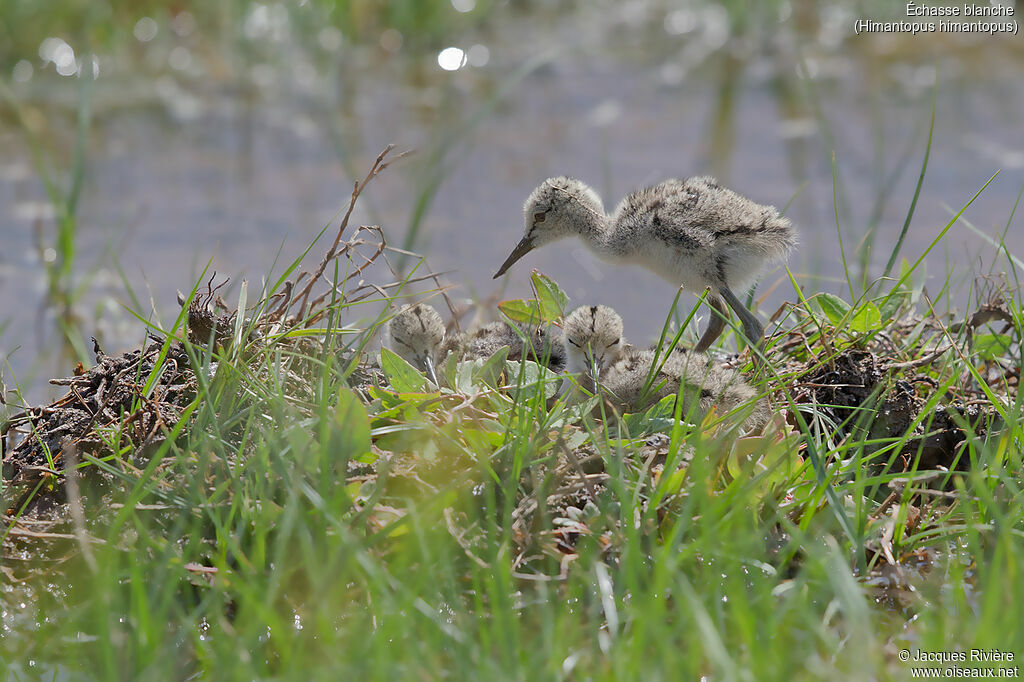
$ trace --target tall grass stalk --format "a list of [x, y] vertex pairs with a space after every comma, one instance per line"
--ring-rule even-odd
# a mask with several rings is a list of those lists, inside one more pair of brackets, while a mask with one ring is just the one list
[[48, 159], [46, 145], [34, 129], [21, 103], [5, 85], [0, 82], [0, 94], [15, 113], [48, 199], [55, 213], [53, 241], [46, 239], [43, 230], [39, 232], [38, 252], [46, 275], [47, 307], [54, 309], [65, 348], [74, 359], [86, 359], [88, 355], [80, 322], [73, 308], [80, 293], [75, 281], [75, 265], [77, 253], [78, 211], [85, 176], [87, 152], [91, 120], [91, 99], [94, 82], [89, 55], [84, 55], [78, 78], [78, 96], [75, 114], [75, 130], [71, 158], [66, 171], [61, 171]]
[[935, 112], [937, 100], [937, 85], [933, 91], [933, 96], [928, 135], [922, 166], [912, 199], [903, 225], [895, 246], [882, 274], [882, 278], [888, 278], [899, 257], [903, 242], [910, 226], [924, 180], [930, 154], [935, 121]]

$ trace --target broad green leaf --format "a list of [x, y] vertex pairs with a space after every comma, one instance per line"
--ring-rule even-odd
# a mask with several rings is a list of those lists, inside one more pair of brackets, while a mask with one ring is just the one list
[[538, 324], [542, 317], [536, 300], [514, 299], [498, 303], [498, 308], [511, 322], [519, 322], [534, 325]]
[[373, 412], [373, 418], [377, 421], [401, 418], [409, 411], [419, 413], [439, 409], [441, 404], [438, 400], [439, 392], [435, 391], [426, 393], [418, 392], [406, 392], [400, 393], [385, 388], [370, 386], [368, 391], [375, 402], [371, 408], [379, 402], [379, 409]]
[[[528, 400], [540, 390], [542, 381], [545, 400], [553, 397], [561, 385], [562, 377], [548, 369], [532, 361], [527, 360], [522, 362], [516, 361], [507, 361], [509, 373], [507, 380], [513, 396], [517, 400], [521, 397]], [[523, 395], [517, 394], [521, 386]], [[519, 378], [522, 371], [523, 377]]]
[[452, 387], [456, 386], [458, 373], [459, 361], [459, 353], [452, 351], [447, 357], [441, 369], [441, 374], [448, 387]]
[[849, 322], [849, 328], [853, 331], [860, 333], [864, 333], [880, 328], [882, 319], [881, 314], [877, 306], [873, 303], [869, 301], [859, 307]]
[[[374, 414], [375, 417], [387, 417], [386, 411], [390, 410], [401, 403], [397, 393], [386, 388], [375, 386], [368, 386], [366, 390], [375, 403], [379, 403], [379, 409]], [[373, 409], [374, 405], [372, 403], [369, 408]]]
[[369, 462], [375, 458], [371, 450], [370, 421], [365, 409], [356, 395], [349, 389], [340, 389], [334, 416], [335, 424], [338, 428], [332, 432], [329, 455], [343, 462], [354, 460]]
[[569, 298], [552, 279], [541, 273], [534, 271], [532, 275], [531, 280], [539, 307], [541, 321], [549, 323], [561, 318], [564, 314]]
[[581, 428], [573, 432], [565, 442], [566, 445], [570, 450], [574, 450], [582, 445], [591, 435]]
[[846, 316], [850, 310], [850, 306], [839, 297], [829, 293], [822, 293], [817, 295], [814, 299], [821, 310], [829, 319], [833, 325], [838, 325]]
[[900, 264], [900, 270], [899, 275], [900, 279], [907, 277], [911, 271], [911, 264], [907, 258], [902, 258]]
[[478, 392], [478, 385], [476, 380], [477, 372], [484, 363], [484, 359], [474, 358], [475, 359], [461, 361], [458, 365], [454, 386], [455, 390], [462, 393], [471, 394]]
[[923, 261], [914, 269], [907, 259], [902, 260], [900, 270], [900, 280], [909, 275], [909, 277], [904, 285], [899, 288], [909, 290], [911, 297], [911, 303], [916, 305], [919, 300], [924, 288], [924, 284], [927, 280], [927, 264]]
[[485, 384], [496, 388], [500, 383], [501, 374], [505, 371], [505, 363], [510, 351], [509, 346], [503, 346], [496, 351], [480, 365], [480, 367], [474, 370], [473, 375], [474, 382]]
[[647, 422], [646, 415], [642, 413], [624, 413], [620, 419], [618, 425], [618, 435], [628, 435], [634, 437], [638, 437], [647, 433], [645, 429]]
[[910, 292], [901, 289], [893, 292], [889, 297], [883, 299], [880, 309], [881, 318], [884, 323], [896, 319], [904, 305], [908, 303], [910, 298]]
[[974, 336], [973, 341], [973, 349], [983, 360], [990, 361], [1002, 357], [1006, 355], [1013, 341], [1012, 336], [1005, 334], [979, 334]]
[[678, 396], [675, 394], [665, 396], [646, 411], [646, 416], [650, 419], [657, 419], [662, 418], [671, 419], [674, 417], [676, 401]]
[[751, 480], [755, 486], [751, 492], [757, 500], [770, 493], [774, 489], [790, 485], [794, 476], [804, 464], [803, 460], [798, 451], [798, 438], [795, 433], [785, 436], [779, 433], [770, 425], [763, 434], [740, 437], [734, 441], [727, 459], [727, 470], [734, 479]]
[[[673, 394], [664, 397], [644, 412], [627, 414], [622, 417], [630, 434], [635, 437], [664, 431], [674, 426], [674, 411], [677, 395]], [[687, 415], [683, 415], [684, 421]]]
[[415, 453], [418, 458], [424, 458], [437, 453], [437, 447], [434, 441], [436, 432], [423, 422], [407, 421], [401, 424], [396, 424], [389, 428], [375, 429], [375, 443], [378, 449], [393, 452]]
[[502, 445], [504, 439], [503, 430], [491, 431], [461, 426], [458, 428], [460, 438], [464, 439], [472, 452], [488, 454]]
[[[344, 488], [349, 498], [355, 501], [363, 501], [369, 497], [375, 484], [373, 479], [368, 481], [355, 481], [346, 485]], [[364, 490], [366, 491], [364, 495]]]
[[[677, 494], [681, 489], [687, 477], [689, 467], [679, 467], [666, 478], [661, 479], [664, 481], [661, 497], [669, 496]], [[687, 445], [685, 448], [692, 450], [692, 447]]]
[[381, 367], [393, 389], [400, 393], [411, 392], [425, 392], [427, 381], [424, 375], [402, 358], [387, 348], [381, 348]]

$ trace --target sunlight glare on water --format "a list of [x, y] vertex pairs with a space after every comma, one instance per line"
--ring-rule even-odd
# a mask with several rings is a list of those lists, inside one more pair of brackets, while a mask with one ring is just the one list
[[446, 71], [456, 71], [466, 64], [466, 55], [464, 51], [457, 47], [447, 47], [438, 54], [437, 61], [439, 66]]
[[12, 72], [12, 77], [15, 82], [22, 83], [28, 82], [33, 76], [34, 69], [31, 63], [27, 60], [20, 60], [14, 65]]
[[57, 73], [63, 76], [70, 76], [76, 74], [78, 69], [73, 48], [63, 39], [56, 37], [50, 37], [43, 40], [39, 49], [39, 55], [45, 64], [51, 62], [55, 65]]
[[395, 29], [390, 28], [383, 31], [380, 36], [379, 41], [380, 46], [387, 52], [392, 53], [398, 52], [402, 47], [404, 40], [402, 33]]
[[484, 44], [474, 44], [468, 49], [466, 54], [469, 65], [478, 68], [485, 66], [488, 62], [490, 58], [490, 51]]
[[158, 25], [156, 21], [149, 17], [143, 17], [136, 22], [133, 30], [133, 34], [138, 41], [143, 42], [148, 42], [154, 39], [158, 32]]
[[243, 30], [246, 36], [251, 39], [263, 39], [278, 42], [286, 39], [289, 21], [288, 8], [281, 4], [266, 5], [262, 4], [255, 4], [244, 21]]

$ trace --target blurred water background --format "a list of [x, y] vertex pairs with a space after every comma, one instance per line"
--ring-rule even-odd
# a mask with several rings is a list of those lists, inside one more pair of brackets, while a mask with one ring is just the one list
[[[108, 352], [139, 344], [145, 331], [125, 305], [169, 324], [177, 312], [175, 291], [189, 290], [207, 263], [222, 276], [256, 281], [295, 256], [344, 208], [353, 183], [387, 142], [418, 151], [370, 186], [353, 222], [381, 224], [392, 244], [416, 250], [465, 297], [528, 296], [530, 267], [555, 277], [577, 304], [605, 303], [622, 312], [629, 337], [641, 343], [659, 332], [675, 288], [636, 267], [609, 268], [570, 241], [526, 257], [503, 283], [490, 277], [522, 234], [522, 200], [549, 175], [572, 174], [596, 186], [609, 209], [629, 190], [673, 176], [709, 174], [759, 202], [783, 206], [800, 230], [801, 246], [789, 264], [807, 290], [857, 294], [882, 272], [905, 220], [924, 159], [934, 98], [935, 122], [926, 176], [902, 253], [913, 261], [997, 170], [999, 175], [966, 211], [947, 239], [927, 260], [932, 294], [963, 307], [978, 276], [1007, 269], [985, 234], [1024, 258], [1024, 232], [1011, 216], [1024, 182], [1024, 40], [1014, 34], [854, 33], [857, 19], [905, 20], [905, 5], [893, 2], [592, 0], [586, 2], [455, 0], [244, 2], [237, 0], [119, 3], [112, 0], [5, 0], [0, 6], [0, 368], [5, 384], [36, 400], [51, 393], [45, 379], [70, 374], [75, 359], [88, 360], [88, 336], [97, 335]], [[794, 295], [782, 270], [762, 281], [757, 297], [769, 312]], [[956, 288], [940, 293], [949, 271]]]

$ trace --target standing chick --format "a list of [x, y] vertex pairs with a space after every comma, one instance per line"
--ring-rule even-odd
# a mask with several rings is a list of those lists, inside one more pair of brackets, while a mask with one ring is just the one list
[[696, 294], [710, 286], [709, 304], [716, 310], [694, 350], [703, 351], [710, 347], [724, 329], [728, 309], [723, 305], [723, 299], [742, 321], [744, 332], [751, 346], [761, 344], [764, 328], [733, 292], [748, 290], [767, 265], [784, 260], [795, 245], [795, 232], [789, 220], [779, 215], [774, 207], [757, 204], [722, 186], [711, 177], [697, 177], [684, 180], [672, 179], [627, 195], [610, 216], [605, 213], [601, 199], [594, 190], [578, 180], [567, 177], [550, 178], [532, 192], [525, 204], [525, 234], [495, 274], [496, 279], [532, 249], [568, 237], [577, 237], [606, 262], [640, 264], [668, 281]]

